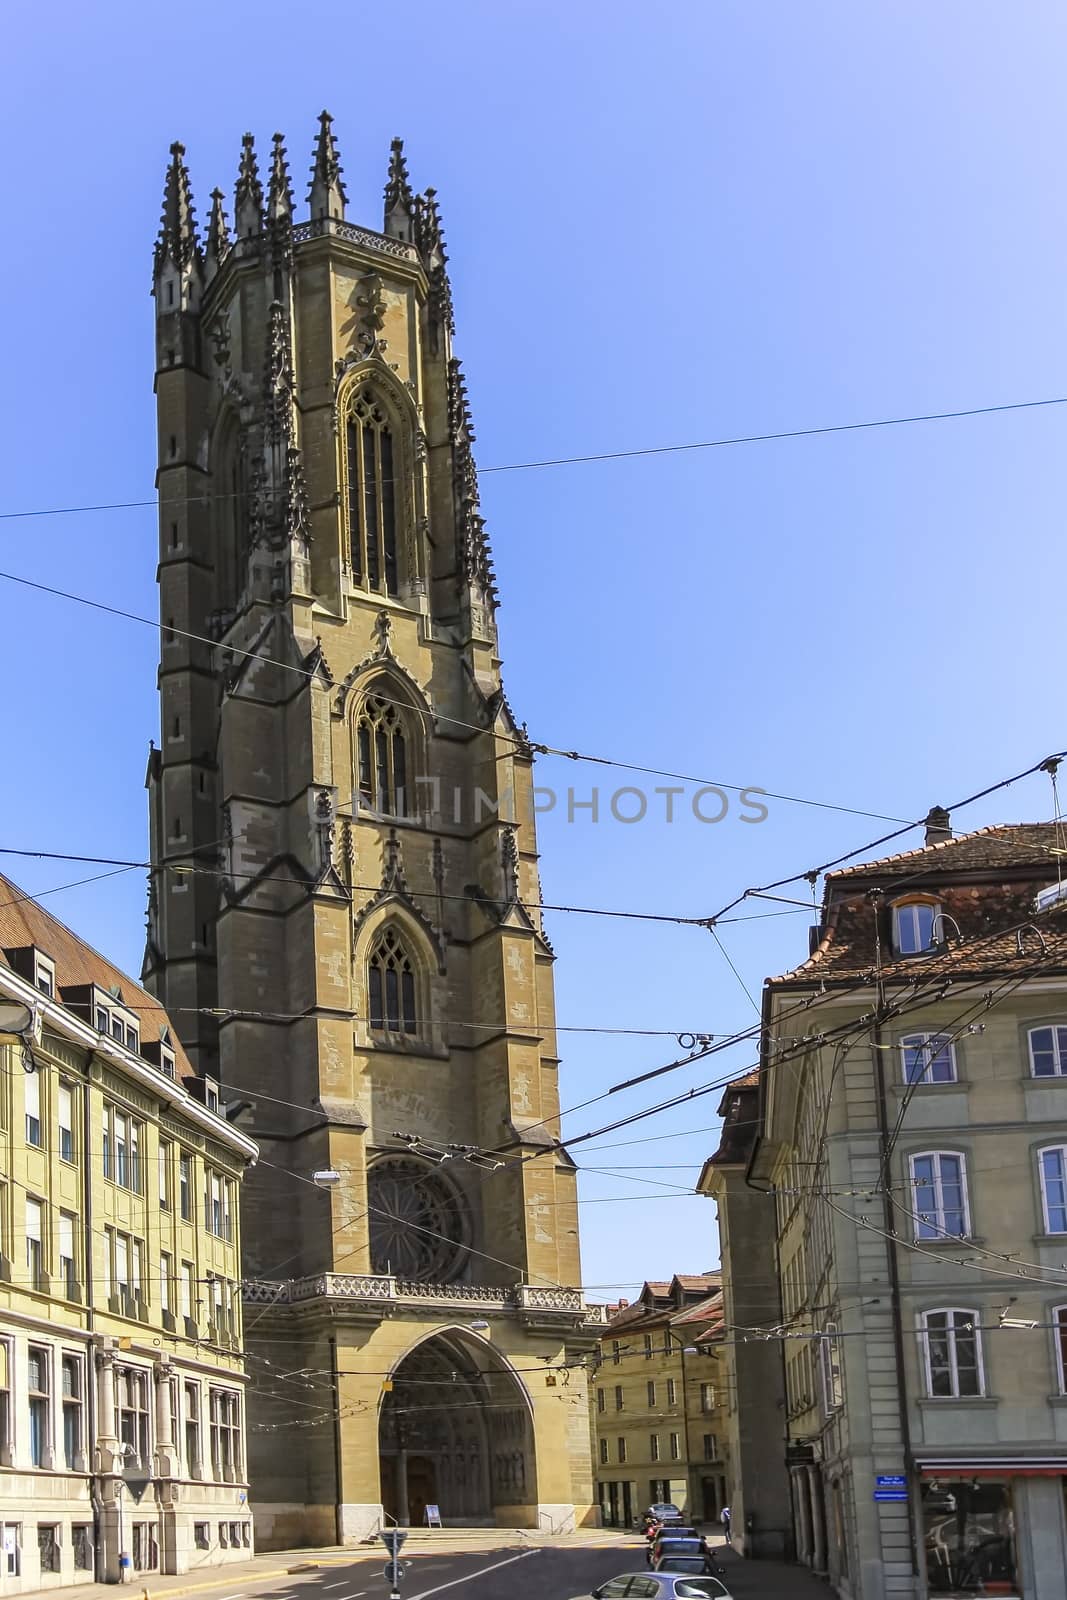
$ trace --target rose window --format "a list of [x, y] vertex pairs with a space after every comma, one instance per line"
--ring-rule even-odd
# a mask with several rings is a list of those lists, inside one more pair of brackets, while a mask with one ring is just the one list
[[457, 1278], [465, 1262], [468, 1231], [463, 1199], [439, 1171], [409, 1158], [388, 1158], [373, 1164], [368, 1174], [369, 1227], [372, 1271], [415, 1281], [447, 1282]]

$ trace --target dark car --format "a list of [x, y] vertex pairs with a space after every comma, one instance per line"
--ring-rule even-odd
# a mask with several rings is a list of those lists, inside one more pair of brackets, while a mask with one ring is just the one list
[[704, 1541], [697, 1537], [683, 1539], [664, 1536], [656, 1541], [652, 1550], [650, 1564], [652, 1570], [697, 1573], [713, 1573], [716, 1565]]
[[624, 1573], [592, 1590], [592, 1600], [731, 1600], [730, 1592], [720, 1580], [713, 1576], [660, 1571], [652, 1573]]
[[651, 1566], [657, 1551], [657, 1547], [662, 1540], [698, 1540], [700, 1536], [693, 1527], [682, 1525], [668, 1525], [658, 1524], [649, 1530], [646, 1554], [646, 1559]]

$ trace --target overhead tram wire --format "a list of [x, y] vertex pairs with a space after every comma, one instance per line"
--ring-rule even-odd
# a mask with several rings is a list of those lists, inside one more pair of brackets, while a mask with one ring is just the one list
[[[479, 476], [486, 476], [676, 454], [700, 452], [715, 449], [912, 425], [1060, 406], [1067, 403], [1066, 396], [956, 409], [938, 412], [910, 414], [845, 423], [722, 437], [715, 439], [500, 464], [478, 467]], [[235, 492], [212, 491], [193, 496], [160, 497], [112, 502], [0, 511], [0, 521], [87, 514], [119, 510], [153, 508], [236, 498]]]
[[[712, 927], [725, 915], [750, 897], [770, 896], [769, 892], [803, 880], [814, 881], [834, 868], [894, 841], [926, 824], [927, 817], [923, 816], [837, 857], [758, 887], [748, 887], [707, 920], [708, 926]], [[1047, 771], [1051, 763], [1067, 760], [1067, 750], [1061, 750], [1045, 757], [1019, 772], [996, 782], [957, 801], [946, 808], [951, 815], [1041, 771]], [[914, 876], [923, 876], [921, 868]], [[904, 883], [906, 878], [894, 882]]]
[[[419, 707], [379, 694], [375, 696], [384, 704], [400, 707], [409, 713], [423, 716], [426, 721], [481, 734], [520, 750], [527, 746], [539, 754], [615, 768], [741, 794], [749, 792], [778, 801], [880, 820], [898, 821], [902, 819], [873, 811], [690, 774], [684, 774], [574, 750], [563, 749], [530, 738], [528, 734], [510, 735], [483, 724], [469, 722], [443, 712], [422, 711]], [[314, 670], [233, 645], [223, 645], [218, 640], [65, 590], [13, 573], [0, 570], [0, 579], [85, 606], [150, 628], [155, 631], [227, 651], [243, 660], [258, 660], [276, 668], [310, 679], [315, 676]], [[355, 790], [338, 809], [338, 815], [346, 815], [344, 807], [359, 798]]]

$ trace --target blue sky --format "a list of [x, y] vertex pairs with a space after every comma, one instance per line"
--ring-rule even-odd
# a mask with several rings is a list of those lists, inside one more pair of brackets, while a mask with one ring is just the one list
[[[3, 511], [148, 497], [154, 470], [150, 261], [169, 141], [185, 141], [201, 220], [215, 182], [232, 192], [241, 133], [287, 133], [292, 172], [302, 180], [321, 107], [334, 112], [352, 215], [377, 226], [390, 136], [404, 135], [415, 181], [439, 188], [482, 466], [1050, 397], [1067, 393], [1064, 62], [1067, 16], [1059, 6], [913, 0], [677, 4], [423, 3], [372, 13], [322, 0], [299, 26], [291, 5], [78, 8], [68, 1], [11, 15], [0, 200], [6, 220]], [[1062, 564], [1064, 407], [910, 427], [485, 477], [483, 491], [504, 601], [500, 614], [507, 689], [535, 738], [554, 745], [907, 818], [963, 795], [1066, 744], [1054, 594]], [[146, 851], [145, 753], [157, 726], [153, 632], [1, 581], [0, 661], [8, 707], [0, 844], [124, 858]], [[545, 759], [539, 779], [565, 796], [541, 824], [544, 890], [551, 902], [705, 915], [745, 886], [804, 868], [879, 833], [876, 821], [774, 801], [762, 825], [677, 818], [624, 825], [603, 814], [624, 773]], [[706, 931], [557, 914], [553, 919], [560, 1021], [571, 1026], [726, 1031], [751, 1023], [754, 1009]], [[584, 1276], [591, 1286], [702, 1268], [718, 1259], [711, 1205], [636, 1180], [690, 1183], [715, 1141], [713, 1097], [592, 1144], [675, 1132], [677, 1138], [591, 1151], [583, 1184]], [[151, 509], [1, 522], [2, 568], [153, 617], [156, 527]], [[134, 972], [141, 956], [144, 875], [129, 873], [49, 897], [54, 911]], [[671, 1039], [564, 1034], [563, 1102], [570, 1106], [676, 1053]], [[804, 913], [724, 925], [721, 934], [749, 989], [804, 954]], [[959, 825], [1048, 816], [1048, 784], [1034, 779], [957, 819]], [[4, 856], [0, 865], [36, 893], [95, 870]], [[569, 1119], [574, 1133], [651, 1102], [650, 1090], [620, 1094]], [[567, 785], [583, 797], [600, 787], [602, 820], [566, 816]], [[676, 1090], [719, 1076], [722, 1059], [666, 1080]]]

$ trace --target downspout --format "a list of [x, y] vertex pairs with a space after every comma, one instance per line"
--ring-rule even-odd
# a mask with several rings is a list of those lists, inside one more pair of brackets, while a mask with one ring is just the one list
[[335, 1520], [336, 1540], [339, 1547], [344, 1543], [343, 1535], [342, 1452], [342, 1436], [340, 1412], [341, 1408], [338, 1361], [336, 1339], [332, 1334], [329, 1339], [332, 1384], [334, 1397], [335, 1500]]
[[887, 1259], [892, 1311], [893, 1337], [898, 1396], [898, 1405], [904, 1461], [909, 1493], [907, 1503], [913, 1577], [918, 1578], [917, 1534], [913, 1487], [914, 1457], [907, 1397], [904, 1334], [901, 1310], [898, 1251], [890, 1185], [890, 1166], [891, 1154], [881, 1018], [885, 1012], [880, 921], [881, 891], [875, 890], [871, 896], [874, 905], [877, 1001], [871, 1035], [879, 1130], [883, 1225], [887, 1238]]
[[86, 1371], [86, 1422], [90, 1496], [93, 1519], [94, 1580], [100, 1584], [106, 1581], [101, 1535], [103, 1507], [98, 1488], [96, 1468], [97, 1440], [97, 1382], [95, 1361], [92, 1196], [91, 1129], [90, 1098], [92, 1053], [86, 1057], [85, 1080], [82, 1101], [83, 1271], [86, 1311], [86, 1328], [88, 1333]]
[[[761, 1104], [757, 1130], [745, 1172], [744, 1184], [755, 1192], [773, 1197], [775, 1202], [773, 1235], [774, 1243], [774, 1276], [778, 1317], [782, 1314], [781, 1284], [782, 1274], [776, 1191], [773, 1184], [768, 1189], [752, 1181], [752, 1169], [762, 1142], [763, 1110]], [[778, 1342], [783, 1419], [783, 1459], [789, 1491], [790, 1517], [792, 1524], [792, 1551], [790, 1559], [797, 1560], [796, 1514], [788, 1452], [790, 1441], [787, 1396], [786, 1342], [781, 1338]], [[772, 993], [765, 985], [761, 1016], [759, 1097], [762, 1102], [766, 1077], [770, 1062], [766, 1041], [769, 1037], [772, 1006]], [[742, 1529], [742, 1535], [746, 1540], [747, 1553], [747, 1537]], [[787, 1537], [787, 1551], [791, 1542]]]

